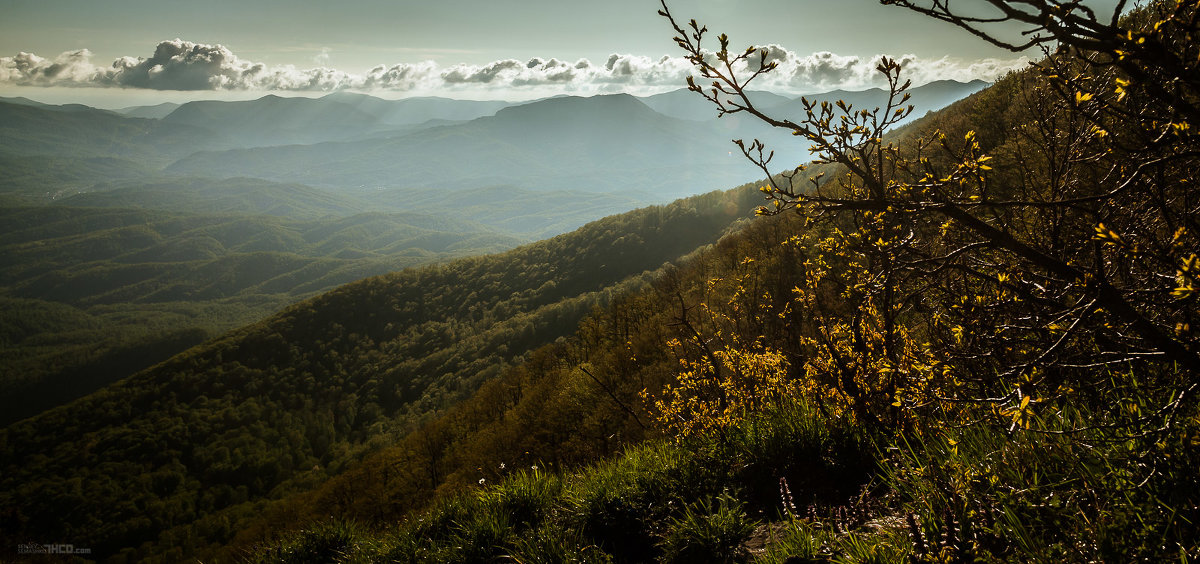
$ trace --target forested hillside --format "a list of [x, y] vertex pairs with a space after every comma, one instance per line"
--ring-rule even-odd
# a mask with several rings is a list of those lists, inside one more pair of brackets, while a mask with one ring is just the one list
[[574, 232], [500, 254], [399, 272], [354, 283], [293, 306], [275, 316], [212, 341], [79, 400], [6, 427], [0, 434], [0, 503], [6, 544], [53, 534], [66, 535], [101, 557], [158, 558], [164, 561], [205, 554], [228, 541], [272, 499], [316, 487], [364, 454], [400, 437], [438, 411], [455, 404], [533, 349], [568, 333], [593, 308], [648, 281], [667, 262], [711, 242], [748, 213], [757, 197], [751, 188], [711, 194], [596, 221]]
[[435, 216], [412, 213], [349, 213], [341, 201], [303, 187], [246, 181], [198, 181], [157, 190], [151, 187], [90, 193], [68, 198], [66, 204], [110, 202], [120, 205], [129, 197], [151, 208], [156, 194], [178, 209], [194, 208], [198, 213], [79, 207], [15, 207], [0, 210], [0, 360], [7, 370], [0, 376], [0, 424], [7, 424], [81, 396], [236, 327], [255, 322], [298, 300], [355, 280], [441, 260], [509, 249], [527, 241], [463, 219], [451, 223]]

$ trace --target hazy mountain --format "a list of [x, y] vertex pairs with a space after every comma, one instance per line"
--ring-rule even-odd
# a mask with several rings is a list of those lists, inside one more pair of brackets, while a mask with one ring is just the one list
[[182, 104], [167, 102], [155, 105], [126, 107], [114, 111], [118, 113], [131, 117], [153, 119], [160, 119], [168, 115]]
[[587, 98], [571, 97], [554, 98], [502, 109], [493, 116], [480, 118], [464, 124], [438, 127], [394, 139], [197, 153], [175, 163], [166, 170], [180, 174], [194, 175], [221, 171], [225, 174], [304, 182], [318, 186], [367, 187], [430, 187], [463, 190], [482, 185], [509, 184], [535, 190], [568, 189], [600, 192], [637, 191], [658, 201], [744, 182], [755, 175], [741, 159], [730, 158], [727, 142], [713, 136], [706, 125], [661, 115], [630, 95], [610, 95]]
[[[111, 181], [89, 185], [84, 191], [55, 198], [52, 203], [57, 206], [100, 208], [131, 208], [200, 214], [263, 215], [305, 220], [342, 217], [371, 212], [423, 214], [431, 217], [454, 218], [465, 228], [471, 222], [520, 239], [535, 240], [571, 231], [596, 218], [624, 212], [645, 205], [646, 201], [635, 194], [614, 193], [610, 194], [564, 190], [534, 191], [511, 186], [487, 186], [472, 189], [461, 197], [448, 197], [447, 191], [438, 189], [339, 190], [319, 189], [295, 183], [280, 183], [256, 178], [233, 178], [227, 179], [158, 177], [146, 172], [144, 179], [117, 181], [123, 162], [96, 158], [78, 163], [78, 173], [88, 170], [99, 171], [111, 166]], [[18, 167], [0, 167], [0, 182], [12, 171], [43, 165], [60, 167], [69, 164], [38, 157], [29, 162], [21, 158], [11, 158]], [[59, 171], [65, 176], [77, 170], [69, 167]], [[11, 159], [0, 156], [0, 165]], [[64, 182], [74, 177], [66, 176]]]
[[81, 111], [90, 112], [108, 112], [108, 110], [103, 110], [80, 104], [69, 104], [57, 105], [40, 102], [23, 97], [0, 97], [0, 103], [7, 103], [32, 107], [51, 111], [70, 112], [77, 112]]
[[[622, 192], [639, 193], [642, 200], [657, 201], [750, 180], [762, 174], [744, 160], [730, 140], [762, 138], [778, 155], [772, 164], [782, 170], [808, 159], [807, 143], [795, 139], [789, 132], [770, 128], [745, 113], [714, 119], [715, 111], [708, 106], [708, 119], [701, 122], [706, 102], [691, 92], [677, 91], [641, 100], [628, 95], [553, 98], [502, 108], [493, 115], [468, 122], [429, 128], [395, 138], [197, 153], [172, 164], [167, 171], [185, 175], [226, 174], [341, 188], [432, 188], [466, 190], [482, 185], [511, 185], [533, 190], [570, 189], [603, 193]], [[945, 81], [916, 88], [912, 91], [916, 117], [980, 89], [986, 83], [965, 84]], [[843, 99], [860, 108], [872, 108], [885, 102], [881, 89], [858, 92], [835, 92], [814, 97], [815, 101]], [[767, 93], [753, 93], [776, 114], [803, 116], [802, 102]], [[350, 94], [337, 96], [336, 100], [358, 100], [363, 107], [378, 113], [391, 102]], [[419, 103], [447, 102], [427, 99]]]
[[252, 101], [199, 101], [185, 103], [161, 119], [164, 123], [181, 124], [204, 128], [220, 133], [232, 142], [233, 146], [247, 147], [311, 143], [352, 137], [375, 126], [378, 120], [373, 115], [346, 104], [328, 100], [320, 100], [301, 97], [283, 97], [269, 95]]
[[[795, 119], [803, 116], [803, 106], [799, 98], [806, 98], [816, 102], [841, 100], [860, 108], [871, 109], [886, 102], [886, 93], [880, 88], [861, 91], [838, 90], [796, 97], [788, 97], [765, 91], [752, 91], [748, 93], [751, 100], [757, 107], [770, 115]], [[717, 118], [716, 106], [698, 94], [684, 88], [675, 91], [639, 98], [657, 112], [673, 117], [698, 121], [711, 121]], [[949, 80], [940, 80], [909, 89], [912, 96], [910, 102], [915, 106], [914, 117], [918, 117], [928, 111], [939, 109], [986, 87], [989, 83], [979, 80], [965, 83]], [[743, 116], [727, 115], [723, 119], [748, 119]]]
[[[741, 139], [748, 143], [753, 139], [760, 139], [775, 156], [771, 163], [774, 170], [783, 170], [810, 160], [809, 143], [792, 135], [791, 131], [771, 127], [747, 113], [728, 114], [716, 119], [716, 107], [693, 92], [678, 91], [680, 96], [688, 94], [708, 105], [708, 123], [712, 129], [711, 135], [728, 140]], [[751, 101], [762, 105], [761, 109], [770, 115], [799, 123], [807, 117], [803, 100], [819, 104], [825, 102], [834, 103], [840, 100], [857, 109], [873, 110], [887, 104], [887, 94], [884, 90], [876, 88], [860, 91], [839, 90], [789, 99], [758, 92], [751, 93]], [[924, 116], [927, 112], [940, 109], [986, 87], [988, 83], [978, 80], [968, 83], [945, 80], [930, 83], [910, 89], [911, 99], [906, 103], [915, 106], [912, 114], [896, 126], [902, 125]], [[733, 148], [735, 156], [740, 153]]]
[[492, 114], [511, 103], [500, 101], [476, 101], [429, 97], [387, 100], [359, 93], [337, 92], [319, 98], [266, 96], [250, 101], [199, 101], [186, 103], [166, 113], [167, 105], [129, 109], [131, 116], [160, 117], [167, 122], [188, 124], [213, 130], [234, 141], [234, 147], [255, 147], [354, 140], [412, 132], [444, 123], [466, 121]]
[[481, 117], [493, 115], [499, 110], [514, 104], [503, 101], [482, 101], [460, 100], [437, 97], [417, 97], [394, 100], [387, 100], [364, 94], [348, 92], [336, 92], [325, 96], [320, 99], [348, 105], [376, 117], [381, 124], [394, 125], [415, 125], [437, 120], [454, 121], [467, 121]]
[[[924, 116], [927, 112], [940, 109], [987, 87], [989, 83], [979, 80], [964, 83], [950, 80], [942, 80], [911, 88], [907, 92], [912, 95], [907, 104], [915, 107], [908, 121]], [[831, 103], [841, 100], [857, 109], [872, 109], [883, 106], [887, 101], [887, 93], [884, 89], [875, 88], [861, 91], [851, 91], [837, 90], [826, 93], [805, 96], [774, 107], [771, 112], [797, 121], [805, 116], [802, 98], [816, 103], [825, 102]]]
[[137, 161], [142, 165], [157, 166], [202, 149], [229, 145], [207, 129], [192, 125], [126, 117], [109, 111], [84, 108], [73, 111], [66, 111], [0, 102], [0, 154], [19, 156], [41, 155], [76, 158], [99, 157], [112, 157]]
[[626, 212], [646, 204], [646, 198], [634, 193], [599, 193], [564, 190], [534, 191], [511, 186], [487, 186], [448, 196], [446, 190], [412, 189], [397, 189], [353, 193], [353, 195], [374, 205], [436, 215], [465, 218], [502, 231], [539, 239], [571, 231], [596, 218]]
[[[714, 119], [717, 113], [715, 107], [712, 103], [696, 93], [685, 89], [679, 89], [672, 91], [640, 98], [646, 105], [658, 112], [672, 117], [697, 121], [708, 121]], [[751, 101], [765, 109], [776, 107], [792, 101], [789, 97], [765, 91], [753, 91], [749, 93]]]
[[[0, 192], [35, 201], [106, 188], [105, 182], [148, 176], [157, 167], [172, 163], [169, 172], [189, 176], [252, 177], [340, 189], [421, 188], [466, 190], [506, 185], [533, 190], [561, 190], [633, 194], [644, 204], [748, 181], [761, 174], [738, 155], [730, 140], [763, 138], [778, 155], [771, 165], [781, 170], [808, 159], [807, 145], [784, 131], [772, 129], [743, 114], [714, 119], [715, 111], [696, 94], [681, 90], [640, 99], [619, 95], [584, 98], [564, 96], [522, 104], [426, 98], [387, 100], [356, 93], [334, 93], [319, 99], [268, 97], [242, 102], [209, 101], [125, 108], [129, 115], [164, 116], [157, 121], [79, 106], [54, 106], [19, 98], [0, 104], [0, 156], [40, 156], [43, 167], [17, 163], [0, 174]], [[913, 89], [914, 118], [977, 90], [985, 84], [941, 81]], [[883, 102], [882, 90], [835, 92], [810, 97], [814, 100], [841, 100], [868, 109]], [[777, 115], [803, 116], [801, 102], [761, 91], [751, 96]], [[88, 174], [88, 158], [117, 159], [97, 164], [97, 175]]]

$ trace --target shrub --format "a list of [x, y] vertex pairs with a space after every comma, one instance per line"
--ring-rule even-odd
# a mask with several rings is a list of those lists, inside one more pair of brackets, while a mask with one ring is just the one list
[[743, 544], [754, 530], [757, 523], [747, 518], [740, 501], [728, 493], [724, 493], [716, 498], [706, 497], [686, 507], [682, 515], [670, 521], [669, 529], [662, 543], [664, 561], [683, 563], [716, 562], [728, 563], [745, 561], [750, 557]]

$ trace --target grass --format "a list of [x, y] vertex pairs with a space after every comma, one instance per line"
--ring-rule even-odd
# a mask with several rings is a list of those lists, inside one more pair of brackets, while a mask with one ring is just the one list
[[[255, 561], [400, 562], [483, 562], [509, 558], [519, 562], [747, 562], [754, 558], [745, 543], [763, 520], [778, 519], [782, 513], [777, 486], [781, 477], [809, 472], [821, 477], [806, 479], [832, 487], [831, 492], [859, 491], [866, 473], [844, 471], [859, 462], [866, 444], [856, 433], [811, 416], [802, 405], [792, 405], [774, 411], [718, 442], [708, 439], [683, 444], [660, 439], [631, 447], [621, 456], [564, 475], [531, 469], [512, 472], [498, 485], [476, 488], [436, 502], [431, 508], [384, 532], [369, 532], [359, 526], [335, 521], [310, 528], [259, 552]], [[831, 498], [834, 493], [806, 494], [804, 501]]]
[[500, 483], [442, 499], [425, 512], [379, 533], [339, 521], [318, 524], [260, 552], [256, 561], [315, 562], [696, 562], [827, 563], [1094, 561], [1193, 561], [1197, 556], [1200, 448], [1200, 417], [1166, 439], [1120, 440], [1113, 432], [1099, 429], [1081, 435], [1060, 432], [1091, 415], [1066, 410], [1040, 421], [1033, 432], [978, 425], [885, 442], [837, 422], [825, 421], [799, 403], [775, 408], [725, 436], [681, 444], [663, 439], [631, 447], [622, 455], [570, 473], [515, 471]]
[[742, 501], [726, 492], [715, 498], [705, 497], [685, 507], [682, 515], [670, 519], [666, 533], [661, 544], [663, 562], [684, 563], [706, 561], [729, 563], [743, 562], [750, 558], [744, 543], [755, 529], [757, 522], [748, 518], [742, 508]]

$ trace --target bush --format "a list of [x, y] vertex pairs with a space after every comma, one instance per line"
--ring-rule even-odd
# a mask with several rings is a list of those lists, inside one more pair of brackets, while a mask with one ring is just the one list
[[729, 563], [746, 561], [749, 555], [743, 544], [755, 529], [756, 523], [748, 518], [742, 508], [741, 501], [726, 492], [716, 498], [706, 497], [686, 507], [682, 515], [671, 520], [668, 532], [662, 544], [664, 561], [684, 563], [715, 562]]
[[333, 562], [354, 562], [364, 549], [371, 545], [367, 532], [351, 521], [331, 519], [320, 523], [295, 535], [287, 541], [255, 555], [250, 561], [265, 563], [271, 562], [293, 564], [325, 564]]

